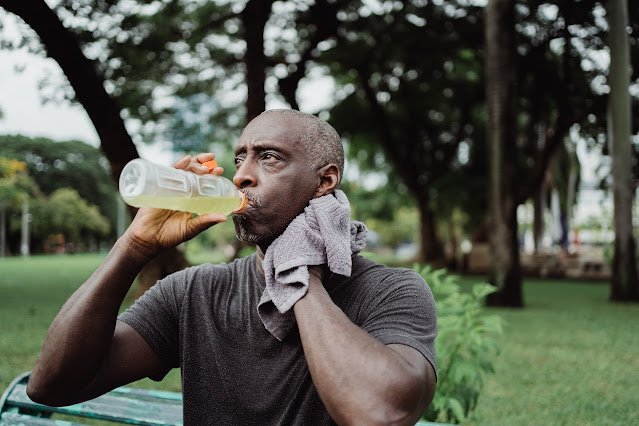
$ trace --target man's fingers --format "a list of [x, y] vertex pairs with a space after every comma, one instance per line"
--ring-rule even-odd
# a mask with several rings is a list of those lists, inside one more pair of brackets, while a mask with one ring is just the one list
[[191, 161], [191, 156], [189, 155], [186, 156], [176, 162], [173, 166], [174, 168], [183, 169], [187, 169]]
[[223, 174], [224, 169], [219, 166], [211, 169], [203, 164], [211, 161], [215, 159], [215, 155], [211, 153], [200, 153], [191, 159], [186, 169], [194, 173], [199, 174], [207, 174], [211, 173], [219, 176]]
[[215, 155], [211, 153], [200, 153], [195, 156], [195, 158], [199, 163], [203, 163], [202, 164], [215, 159]]
[[217, 224], [223, 222], [227, 221], [227, 216], [217, 213], [211, 213], [210, 214], [200, 215], [191, 219], [191, 226], [192, 232], [196, 235], [204, 231], [212, 226]]

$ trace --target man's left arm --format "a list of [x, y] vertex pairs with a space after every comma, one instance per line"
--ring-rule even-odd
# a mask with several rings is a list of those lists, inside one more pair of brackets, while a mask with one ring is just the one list
[[355, 324], [335, 305], [322, 285], [320, 269], [312, 266], [309, 270], [310, 280], [307, 294], [295, 304], [294, 310], [306, 358], [313, 381], [323, 402], [332, 418], [339, 424], [383, 424], [414, 425], [432, 401], [436, 385], [435, 372], [426, 358], [414, 348], [398, 344], [385, 345]]

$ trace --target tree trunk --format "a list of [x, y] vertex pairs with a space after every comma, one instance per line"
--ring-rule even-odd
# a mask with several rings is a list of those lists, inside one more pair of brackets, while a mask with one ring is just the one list
[[543, 235], [545, 231], [545, 217], [547, 193], [547, 184], [544, 179], [534, 195], [533, 206], [534, 206], [533, 229], [534, 249], [535, 253], [540, 253], [542, 246]]
[[7, 244], [6, 237], [6, 207], [3, 200], [0, 200], [0, 257], [5, 257], [6, 251], [6, 242]]
[[421, 221], [420, 232], [420, 249], [418, 257], [418, 261], [423, 262], [434, 263], [438, 266], [444, 266], [443, 263], [445, 257], [444, 253], [443, 244], [436, 225], [436, 219], [429, 205], [429, 200], [425, 197], [419, 197], [417, 198]]
[[448, 230], [449, 238], [448, 238], [451, 250], [450, 251], [450, 257], [448, 258], [447, 267], [449, 271], [457, 271], [459, 268], [459, 256], [458, 249], [459, 243], [458, 241], [455, 220], [453, 219], [454, 215], [451, 214], [451, 217], [447, 220], [448, 226]]
[[490, 191], [490, 214], [491, 222], [490, 239], [492, 255], [490, 280], [499, 290], [486, 298], [489, 305], [519, 307], [523, 306], [516, 212], [517, 204], [516, 143], [515, 61], [514, 40], [514, 4], [512, 0], [489, 0], [485, 10], [486, 61], [485, 66], [487, 114], [487, 139], [489, 147]]
[[[101, 142], [101, 148], [110, 164], [112, 177], [117, 186], [122, 168], [129, 161], [139, 156], [135, 146], [120, 116], [120, 109], [104, 88], [104, 82], [91, 61], [85, 57], [74, 35], [64, 27], [57, 16], [43, 0], [0, 0], [0, 6], [22, 18], [38, 35], [48, 55], [58, 63], [75, 92], [76, 99], [85, 109], [97, 132]], [[146, 267], [144, 273], [152, 276], [165, 275], [178, 269], [171, 271], [165, 265], [183, 265], [187, 263], [183, 254], [175, 249], [169, 249], [163, 255], [174, 260], [163, 265], [161, 261], [152, 261]], [[149, 288], [156, 281], [147, 281], [142, 277], [138, 281], [143, 288]], [[132, 216], [136, 210], [130, 209]]]
[[628, 0], [610, 0], [608, 10], [610, 34], [610, 64], [609, 145], [612, 158], [612, 169], [614, 196], [614, 215], [615, 237], [613, 264], [610, 299], [615, 300], [632, 300], [639, 301], [639, 284], [637, 280], [637, 272], [632, 221], [633, 189], [631, 174], [632, 159], [630, 133], [631, 129], [631, 117], [629, 87], [630, 73], [629, 48], [628, 34], [626, 30], [628, 26]]
[[264, 52], [264, 33], [265, 25], [270, 15], [273, 0], [249, 0], [241, 14], [243, 25], [246, 44], [246, 51], [244, 60], [246, 68], [246, 82], [248, 91], [246, 104], [247, 110], [247, 123], [265, 110], [265, 100], [266, 96], [265, 89], [266, 58]]
[[[546, 163], [544, 174], [545, 178], [539, 181], [539, 186], [534, 190], [533, 201], [534, 210], [533, 217], [533, 229], [534, 253], [540, 253], [542, 246], [543, 235], [545, 231], [545, 216], [548, 185], [548, 163]], [[534, 130], [533, 135], [535, 152], [539, 159], [539, 153], [545, 149], [546, 137], [545, 124], [540, 122], [533, 126]]]

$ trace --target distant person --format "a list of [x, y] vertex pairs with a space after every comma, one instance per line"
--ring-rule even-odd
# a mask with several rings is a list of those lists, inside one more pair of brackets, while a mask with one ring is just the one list
[[[435, 304], [429, 287], [415, 271], [381, 266], [358, 255], [366, 235], [365, 225], [349, 221], [350, 207], [345, 195], [338, 188], [343, 172], [344, 154], [339, 136], [331, 126], [316, 117], [291, 110], [274, 110], [263, 113], [248, 124], [236, 145], [236, 171], [233, 182], [246, 196], [249, 205], [233, 215], [238, 239], [256, 244], [257, 253], [228, 264], [195, 266], [168, 276], [155, 285], [118, 319], [118, 310], [136, 275], [161, 249], [174, 246], [227, 219], [216, 213], [195, 217], [189, 213], [146, 208], [140, 209], [125, 234], [118, 240], [100, 267], [69, 299], [51, 325], [28, 385], [28, 394], [33, 400], [50, 405], [65, 405], [93, 398], [114, 388], [145, 377], [160, 380], [173, 368], [181, 368], [184, 404], [185, 425], [224, 425], [415, 424], [432, 401], [436, 382], [435, 339], [437, 332]], [[179, 160], [174, 167], [202, 174], [209, 172], [201, 163], [214, 159], [212, 153]]]

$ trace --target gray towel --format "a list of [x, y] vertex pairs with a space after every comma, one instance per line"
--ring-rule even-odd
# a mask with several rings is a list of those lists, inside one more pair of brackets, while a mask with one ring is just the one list
[[367, 230], [363, 222], [350, 222], [350, 204], [345, 194], [340, 189], [330, 194], [311, 200], [303, 212], [292, 221], [284, 232], [270, 245], [265, 254], [263, 263], [266, 285], [265, 290], [258, 305], [258, 313], [267, 330], [281, 342], [295, 324], [295, 318], [292, 309], [293, 305], [306, 294], [309, 282], [308, 266], [327, 264], [331, 272], [350, 277], [352, 266], [351, 255], [364, 249]]

